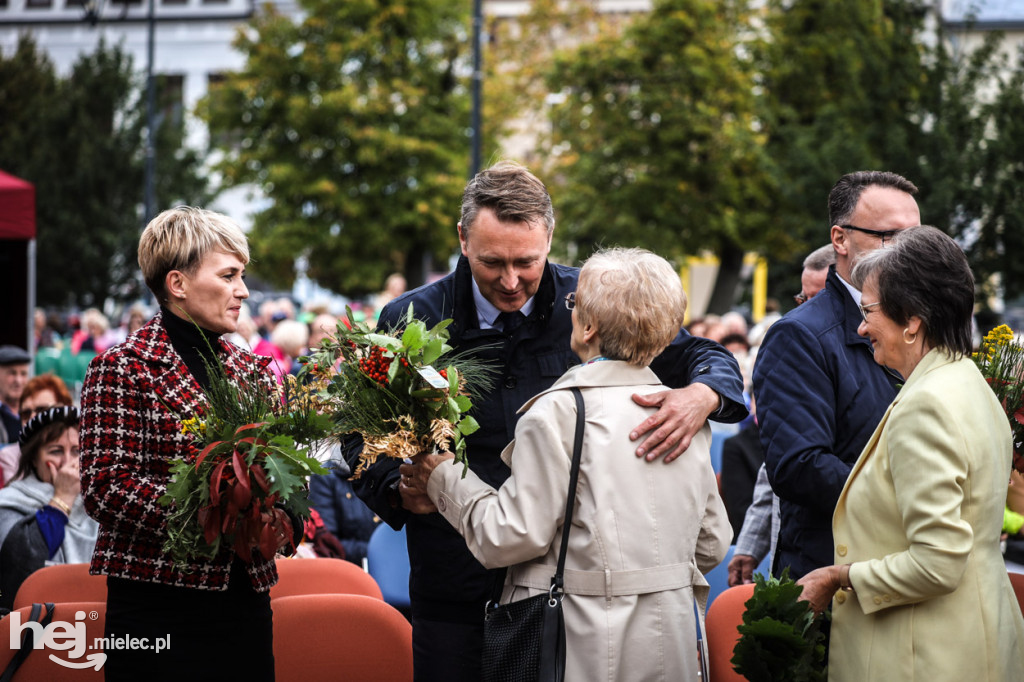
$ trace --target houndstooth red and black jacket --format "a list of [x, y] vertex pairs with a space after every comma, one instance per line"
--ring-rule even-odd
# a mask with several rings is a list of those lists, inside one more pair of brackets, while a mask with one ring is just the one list
[[[145, 326], [91, 362], [82, 390], [81, 451], [82, 492], [87, 512], [101, 524], [89, 572], [128, 579], [210, 590], [226, 590], [233, 554], [224, 548], [212, 561], [174, 564], [163, 551], [167, 508], [157, 502], [166, 490], [172, 460], [188, 453], [188, 438], [180, 432], [180, 420], [194, 416], [197, 407], [205, 402], [203, 391], [173, 348], [159, 314]], [[257, 366], [270, 391], [274, 383], [263, 360], [221, 339], [217, 351], [229, 377], [249, 374]], [[255, 552], [248, 568], [254, 589], [265, 592], [278, 580], [275, 565]]]

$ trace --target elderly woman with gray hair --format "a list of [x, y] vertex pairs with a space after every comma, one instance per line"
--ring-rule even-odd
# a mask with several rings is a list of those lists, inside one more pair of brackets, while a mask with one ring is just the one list
[[[687, 304], [678, 276], [664, 259], [641, 249], [614, 249], [591, 256], [580, 271], [578, 289], [565, 300], [572, 313], [571, 347], [583, 364], [568, 371], [552, 387], [524, 404], [513, 441], [501, 455], [511, 468], [511, 477], [497, 490], [456, 466], [442, 464], [452, 456], [420, 455], [416, 464], [401, 467], [411, 485], [425, 490], [445, 518], [463, 535], [472, 554], [487, 568], [510, 566], [500, 601], [505, 603], [547, 592], [557, 562], [562, 533], [569, 533], [565, 576], [566, 680], [698, 680], [694, 595], [707, 594], [702, 574], [721, 562], [732, 532], [709, 459], [710, 431], [706, 424], [677, 463], [655, 468], [634, 456], [628, 432], [654, 410], [637, 405], [630, 396], [666, 390], [648, 365], [676, 336]], [[561, 527], [568, 494], [577, 410], [571, 387], [580, 388], [585, 406], [581, 466], [571, 530]]]
[[812, 571], [801, 579], [805, 596], [818, 612], [833, 602], [828, 678], [833, 681], [898, 680], [1003, 681], [1024, 679], [1024, 622], [1000, 552], [999, 543], [1005, 493], [1011, 465], [1011, 435], [1003, 410], [970, 357], [974, 280], [964, 254], [954, 241], [936, 228], [923, 226], [901, 231], [891, 246], [868, 254], [853, 269], [853, 281], [862, 291], [861, 309], [864, 319], [857, 333], [871, 339], [876, 362], [898, 372], [906, 381], [857, 461], [842, 491], [833, 518], [836, 564]]

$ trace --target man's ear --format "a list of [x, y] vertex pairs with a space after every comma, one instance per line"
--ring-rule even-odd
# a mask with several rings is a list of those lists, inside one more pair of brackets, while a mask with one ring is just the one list
[[461, 220], [457, 225], [457, 229], [460, 242], [461, 251], [463, 256], [468, 256], [466, 245], [467, 244], [466, 237], [464, 234], [462, 225]]
[[845, 257], [849, 255], [849, 249], [848, 242], [849, 236], [845, 230], [837, 225], [832, 225], [830, 232], [830, 240], [837, 255]]

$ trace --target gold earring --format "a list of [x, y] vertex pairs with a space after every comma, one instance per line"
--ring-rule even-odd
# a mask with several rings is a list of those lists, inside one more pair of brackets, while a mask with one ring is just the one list
[[916, 333], [911, 334], [912, 338], [908, 340], [907, 335], [908, 337], [909, 328], [905, 328], [903, 331], [903, 339], [906, 344], [911, 345], [915, 343], [917, 335]]

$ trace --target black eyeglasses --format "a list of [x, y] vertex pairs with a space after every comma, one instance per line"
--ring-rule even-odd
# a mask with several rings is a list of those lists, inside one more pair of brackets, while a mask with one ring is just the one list
[[575, 292], [571, 292], [566, 295], [564, 300], [566, 308], [570, 311], [574, 309], [575, 305]]
[[868, 319], [867, 316], [873, 307], [880, 305], [880, 302], [876, 302], [867, 304], [863, 304], [859, 306], [862, 317], [866, 323]]
[[24, 423], [37, 414], [53, 409], [57, 405], [48, 405], [46, 406], [38, 406], [34, 408], [29, 408], [20, 410], [19, 413], [20, 418]]
[[856, 231], [879, 238], [881, 240], [882, 246], [886, 246], [886, 240], [892, 240], [899, 232], [899, 230], [881, 231], [867, 229], [852, 225], [840, 225], [841, 228]]
[[793, 296], [794, 300], [798, 306], [801, 305], [809, 300], [809, 298], [806, 294], [801, 291], [800, 293]]

